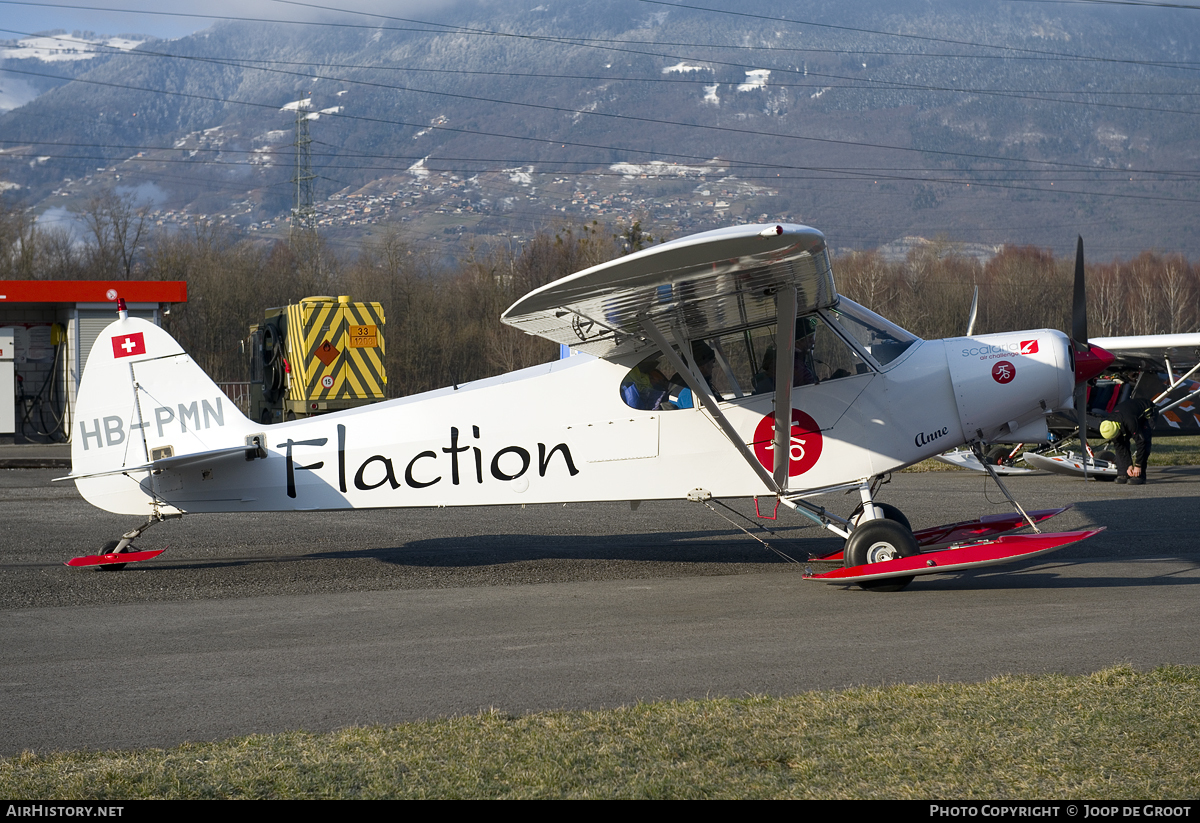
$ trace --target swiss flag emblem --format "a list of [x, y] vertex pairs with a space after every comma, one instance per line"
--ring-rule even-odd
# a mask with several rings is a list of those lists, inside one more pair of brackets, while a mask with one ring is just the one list
[[119, 335], [111, 338], [112, 342], [114, 357], [117, 358], [141, 354], [145, 354], [146, 350], [143, 333], [140, 332], [127, 335]]

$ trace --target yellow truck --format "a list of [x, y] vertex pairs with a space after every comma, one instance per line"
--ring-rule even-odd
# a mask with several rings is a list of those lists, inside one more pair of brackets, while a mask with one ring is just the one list
[[264, 322], [250, 327], [251, 381], [251, 417], [266, 424], [365, 405], [385, 398], [386, 375], [384, 364], [384, 311], [378, 302], [355, 302], [348, 296], [315, 296], [302, 299], [298, 303], [266, 310]]

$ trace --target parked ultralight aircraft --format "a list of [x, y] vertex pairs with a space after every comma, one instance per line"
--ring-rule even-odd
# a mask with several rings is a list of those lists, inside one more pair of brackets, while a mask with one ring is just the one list
[[[1114, 454], [1103, 446], [1099, 433], [1100, 423], [1113, 413], [1118, 403], [1135, 396], [1153, 402], [1159, 411], [1152, 423], [1153, 438], [1200, 435], [1200, 382], [1195, 379], [1200, 371], [1200, 333], [1177, 333], [1169, 334], [1096, 338], [1093, 343], [1113, 356], [1100, 376], [1088, 382], [1085, 395], [1077, 389], [1076, 403], [1086, 396], [1086, 427], [1081, 429], [1074, 410], [1050, 416], [1051, 443], [1023, 450], [1023, 445], [994, 447], [982, 462], [971, 451], [959, 449], [937, 456], [943, 462], [976, 471], [987, 471], [983, 463], [995, 464], [993, 470], [1001, 474], [1029, 473], [1035, 469], [1079, 477], [1113, 480], [1118, 476]], [[1082, 246], [1076, 259], [1076, 283], [1082, 282]]]
[[[81, 382], [73, 439], [73, 479], [86, 500], [107, 511], [144, 515], [148, 520], [97, 555], [73, 559], [68, 565], [119, 566], [159, 555], [130, 545], [151, 524], [183, 513], [520, 504], [627, 500], [774, 497], [786, 507], [846, 539], [839, 568], [805, 577], [878, 589], [899, 590], [917, 575], [995, 564], [1042, 553], [1094, 535], [1099, 529], [1050, 534], [1004, 535], [1064, 510], [1009, 514], [913, 532], [899, 511], [874, 499], [886, 475], [957, 445], [1046, 439], [1048, 413], [1070, 407], [1076, 384], [1103, 369], [1110, 356], [1052, 329], [924, 341], [836, 293], [824, 236], [806, 225], [737, 226], [682, 238], [573, 274], [531, 292], [503, 313], [503, 323], [578, 349], [585, 354], [489, 379], [328, 415], [265, 426], [244, 417], [164, 330], [124, 313], [98, 337]], [[849, 519], [837, 516], [808, 499], [835, 490], [857, 490], [863, 504]]]

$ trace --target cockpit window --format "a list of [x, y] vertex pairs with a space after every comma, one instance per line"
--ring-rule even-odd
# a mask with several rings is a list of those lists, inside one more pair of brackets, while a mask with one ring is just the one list
[[871, 311], [852, 301], [842, 297], [835, 308], [828, 310], [839, 326], [848, 334], [882, 366], [889, 364], [898, 357], [919, 339], [914, 335]]
[[[793, 386], [798, 387], [816, 384], [868, 372], [868, 365], [829, 325], [816, 315], [797, 318], [792, 364]], [[752, 380], [753, 394], [774, 391], [777, 360], [773, 326], [761, 330], [761, 342], [757, 350], [761, 352], [759, 367]]]
[[[643, 410], [667, 410], [693, 407], [699, 404], [683, 377], [676, 372], [669, 379], [666, 374], [673, 370], [670, 360], [659, 352], [644, 359], [632, 368], [623, 380], [620, 388], [622, 400], [632, 408]], [[707, 342], [697, 340], [692, 343], [689, 359], [708, 385], [709, 389], [718, 400], [723, 397], [723, 386], [713, 379], [717, 361], [717, 354]]]
[[633, 367], [623, 380], [620, 387], [621, 396], [625, 403], [632, 408], [644, 410], [655, 410], [661, 408], [662, 403], [667, 400], [670, 387], [670, 382], [662, 371], [663, 364], [670, 367], [665, 357], [656, 354], [646, 358]]
[[[690, 358], [717, 400], [728, 400], [775, 391], [776, 359], [775, 325], [765, 325], [692, 343]], [[830, 325], [817, 315], [807, 315], [796, 320], [795, 347], [792, 353], [793, 386], [800, 387], [870, 372], [870, 366]], [[675, 372], [668, 358], [656, 352], [635, 365], [622, 381], [620, 389], [623, 401], [632, 408], [644, 410], [671, 410], [699, 405], [683, 377]]]

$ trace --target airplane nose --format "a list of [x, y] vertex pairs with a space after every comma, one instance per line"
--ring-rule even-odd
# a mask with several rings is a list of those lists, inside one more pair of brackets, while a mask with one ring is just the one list
[[1096, 345], [1088, 345], [1087, 350], [1075, 352], [1075, 380], [1077, 384], [1084, 382], [1104, 372], [1115, 360], [1115, 355]]

